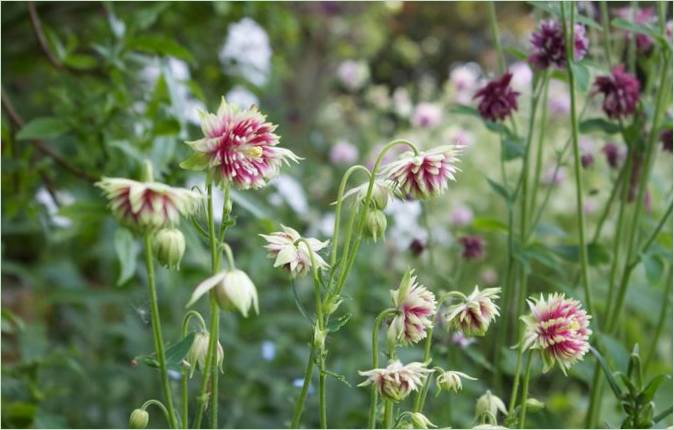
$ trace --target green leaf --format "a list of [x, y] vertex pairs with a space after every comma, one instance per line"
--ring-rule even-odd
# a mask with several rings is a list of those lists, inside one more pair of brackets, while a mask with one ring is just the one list
[[126, 282], [134, 275], [136, 268], [136, 259], [139, 249], [138, 245], [136, 244], [132, 233], [128, 230], [124, 228], [118, 228], [114, 237], [114, 245], [120, 265], [120, 271], [116, 286], [121, 286]]
[[583, 24], [589, 27], [591, 27], [599, 31], [602, 31], [602, 27], [596, 21], [589, 17], [582, 15], [576, 15], [575, 19], [578, 23]]
[[90, 70], [96, 68], [98, 64], [98, 62], [96, 58], [90, 55], [82, 54], [70, 54], [64, 58], [64, 63], [68, 66], [76, 69], [83, 70]]
[[521, 61], [527, 61], [528, 57], [527, 53], [522, 50], [513, 47], [509, 47], [505, 49], [505, 52], [509, 54], [517, 59]]
[[471, 106], [463, 105], [458, 105], [454, 107], [453, 107], [450, 112], [453, 113], [457, 114], [473, 116], [478, 118], [480, 117], [479, 113], [477, 109]]
[[659, 255], [653, 254], [642, 254], [640, 257], [648, 280], [651, 285], [657, 285], [659, 282], [665, 269], [665, 264], [663, 260]]
[[164, 135], [174, 136], [180, 133], [181, 129], [180, 123], [176, 120], [172, 118], [155, 121], [154, 125], [153, 134], [156, 136], [166, 136]]
[[576, 63], [572, 62], [571, 67], [574, 73], [576, 86], [578, 90], [584, 93], [588, 92], [590, 85], [590, 75], [589, 68], [585, 65], [581, 63]]
[[623, 394], [618, 385], [612, 373], [603, 357], [595, 348], [591, 346], [590, 349], [591, 352], [595, 357], [600, 366], [603, 370], [609, 384], [617, 399], [622, 398]]
[[488, 121], [484, 121], [486, 128], [493, 132], [503, 135], [507, 135], [506, 136], [510, 134], [510, 132], [507, 127], [503, 124], [498, 122]]
[[503, 156], [504, 160], [509, 161], [523, 156], [525, 152], [525, 141], [521, 138], [509, 136], [502, 140], [502, 148]]
[[598, 131], [601, 131], [609, 135], [620, 133], [620, 129], [619, 125], [613, 123], [605, 119], [601, 118], [592, 118], [582, 121], [579, 125], [579, 130], [581, 134], [586, 134]]
[[[587, 251], [588, 263], [592, 266], [607, 264], [610, 260], [611, 255], [604, 245], [597, 243], [592, 243], [587, 245]], [[580, 253], [580, 247], [577, 245], [559, 245], [552, 248], [555, 253], [564, 259], [570, 262], [579, 263]]]
[[561, 18], [561, 12], [558, 4], [553, 2], [537, 1], [530, 1], [526, 3], [533, 7], [541, 10], [557, 18]]
[[637, 401], [641, 404], [645, 404], [652, 401], [658, 389], [663, 382], [664, 382], [671, 377], [666, 374], [661, 374], [652, 379], [638, 397]]
[[130, 49], [148, 53], [170, 56], [187, 61], [194, 64], [195, 60], [190, 51], [171, 38], [158, 35], [146, 35], [144, 36], [137, 36], [129, 40], [127, 45]]
[[168, 347], [166, 351], [166, 362], [168, 367], [180, 370], [182, 361], [189, 351], [189, 350], [192, 345], [196, 333], [192, 332], [178, 342]]
[[208, 154], [199, 152], [195, 152], [179, 164], [182, 169], [196, 171], [200, 171], [206, 169], [209, 165], [209, 158]]
[[339, 331], [351, 318], [352, 316], [351, 312], [346, 314], [342, 315], [336, 319], [330, 321], [330, 322], [327, 327], [328, 332], [335, 332]]
[[42, 117], [31, 120], [23, 126], [16, 136], [17, 140], [48, 139], [57, 137], [67, 132], [70, 128], [65, 121], [52, 117]]
[[488, 178], [486, 178], [490, 186], [496, 193], [500, 195], [505, 199], [508, 204], [510, 204], [511, 200], [510, 194], [504, 186]]
[[485, 232], [506, 232], [507, 234], [508, 229], [507, 225], [501, 221], [495, 218], [485, 217], [479, 217], [473, 220], [472, 227], [477, 230]]

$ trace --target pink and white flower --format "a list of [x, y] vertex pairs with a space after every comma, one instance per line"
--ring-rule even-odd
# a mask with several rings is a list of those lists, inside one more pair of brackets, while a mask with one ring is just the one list
[[275, 259], [274, 263], [274, 267], [282, 267], [290, 273], [293, 278], [299, 275], [305, 275], [312, 267], [312, 260], [317, 266], [319, 270], [330, 267], [317, 252], [329, 245], [327, 241], [323, 242], [313, 238], [304, 238], [295, 230], [289, 227], [282, 226], [283, 231], [273, 233], [269, 235], [260, 234], [268, 243], [265, 247], [269, 252], [269, 256]]
[[448, 144], [425, 152], [421, 152], [416, 155], [410, 151], [404, 153], [400, 159], [383, 166], [382, 173], [389, 180], [397, 185], [397, 191], [404, 196], [409, 196], [419, 199], [425, 199], [442, 193], [447, 188], [448, 180], [456, 180], [454, 175], [458, 170], [457, 165], [459, 149]]
[[398, 289], [391, 291], [393, 302], [398, 312], [391, 322], [388, 332], [388, 337], [395, 342], [400, 342], [405, 345], [416, 343], [427, 337], [427, 329], [433, 327], [433, 317], [436, 311], [436, 300], [434, 295], [422, 285], [418, 283], [413, 269], [405, 274]]
[[442, 109], [436, 104], [426, 102], [422, 102], [417, 105], [412, 116], [412, 123], [415, 127], [430, 128], [436, 127], [442, 120]]
[[248, 109], [242, 109], [235, 105], [228, 103], [223, 97], [217, 113], [200, 112], [201, 127], [205, 137], [187, 143], [196, 153], [182, 163], [182, 167], [193, 170], [213, 169], [216, 180], [222, 183], [230, 183], [241, 189], [260, 188], [267, 184], [268, 180], [277, 175], [282, 164], [288, 164], [289, 160], [297, 163], [300, 159], [292, 151], [278, 146], [280, 137], [274, 133], [277, 126], [267, 121], [265, 116], [259, 112], [255, 106]]
[[544, 372], [548, 371], [557, 363], [565, 374], [570, 367], [582, 358], [590, 350], [589, 339], [592, 332], [589, 328], [589, 322], [591, 318], [582, 307], [579, 301], [567, 298], [562, 294], [549, 294], [546, 300], [541, 294], [540, 299], [529, 299], [528, 303], [531, 311], [529, 315], [521, 317], [526, 326], [523, 340], [525, 349], [540, 349], [544, 364]]
[[445, 320], [453, 329], [462, 331], [465, 336], [484, 336], [490, 325], [499, 315], [499, 308], [493, 301], [498, 299], [502, 288], [488, 288], [481, 291], [477, 285], [472, 293], [466, 296], [459, 292], [452, 293], [460, 296], [460, 302], [450, 306], [446, 315]]
[[113, 213], [121, 222], [130, 227], [143, 230], [157, 230], [175, 225], [179, 222], [180, 215], [186, 216], [195, 212], [202, 198], [199, 193], [185, 189], [172, 187], [158, 182], [141, 182], [124, 178], [109, 178], [105, 177], [95, 184], [101, 189], [110, 202], [109, 205]]
[[403, 400], [413, 391], [418, 391], [423, 385], [427, 376], [434, 371], [425, 367], [425, 364], [420, 362], [414, 362], [404, 365], [399, 361], [395, 360], [390, 363], [386, 368], [380, 368], [367, 371], [359, 371], [359, 375], [367, 377], [366, 381], [362, 382], [359, 386], [374, 385], [382, 398], [394, 401], [399, 401]]

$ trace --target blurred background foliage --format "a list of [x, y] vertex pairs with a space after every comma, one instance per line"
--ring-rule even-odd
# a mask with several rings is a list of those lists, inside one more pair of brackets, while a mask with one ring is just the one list
[[[226, 352], [221, 387], [222, 427], [285, 427], [301, 383], [311, 328], [298, 311], [288, 276], [272, 268], [257, 234], [275, 230], [282, 223], [322, 239], [329, 235], [337, 183], [350, 163], [370, 163], [376, 150], [393, 137], [406, 137], [425, 147], [451, 142], [465, 146], [461, 173], [446, 195], [426, 205], [398, 203], [389, 208], [389, 231], [384, 242], [364, 244], [347, 287], [349, 323], [330, 340], [328, 366], [355, 387], [331, 379], [328, 389], [330, 424], [358, 428], [366, 423], [368, 390], [356, 388], [358, 370], [370, 368], [369, 338], [374, 316], [390, 303], [389, 293], [407, 266], [416, 267], [421, 280], [435, 291], [498, 285], [505, 269], [505, 206], [484, 178], [498, 175], [498, 136], [486, 130], [478, 119], [455, 112], [453, 106], [472, 102], [461, 98], [460, 69], [477, 81], [495, 75], [496, 61], [484, 3], [320, 2], [294, 3], [189, 2], [106, 3], [82, 2], [2, 4], [2, 427], [126, 427], [129, 412], [160, 392], [156, 373], [133, 358], [153, 350], [143, 265], [137, 264], [141, 244], [111, 218], [93, 182], [101, 176], [139, 177], [142, 160], [151, 159], [159, 180], [174, 185], [203, 187], [203, 179], [177, 167], [189, 152], [183, 142], [200, 136], [196, 108], [215, 109], [221, 95], [245, 106], [255, 102], [279, 128], [282, 144], [306, 159], [261, 191], [234, 193], [235, 227], [227, 233], [239, 266], [250, 273], [259, 290], [261, 315], [245, 319], [229, 313], [222, 317], [221, 341]], [[671, 228], [658, 237], [658, 247], [633, 276], [619, 336], [606, 339], [611, 363], [624, 370], [633, 344], [654, 353], [649, 373], [672, 373], [671, 313], [666, 304], [670, 299]], [[490, 373], [496, 365], [512, 376], [515, 354], [508, 350], [500, 364], [491, 361], [495, 329], [484, 339], [459, 339], [437, 329], [434, 355], [438, 365], [478, 376], [480, 381], [465, 383], [463, 393], [429, 398], [428, 415], [439, 426], [468, 427], [473, 425], [474, 401], [487, 389], [506, 399], [510, 383], [493, 387]], [[532, 258], [531, 292], [559, 290], [576, 297], [574, 252], [575, 226], [573, 185], [549, 171], [544, 179], [555, 188], [537, 233], [540, 252]], [[545, 410], [530, 415], [532, 426], [580, 427], [587, 405], [593, 363], [588, 358], [564, 378], [559, 370], [535, 379], [530, 395], [546, 403]], [[178, 341], [184, 307], [193, 287], [209, 272], [209, 253], [189, 222], [183, 224], [189, 249], [178, 274], [159, 269], [160, 304], [167, 343]], [[597, 161], [585, 173], [590, 225], [594, 227], [615, 175], [599, 152], [607, 137], [594, 131], [585, 136]], [[503, 46], [524, 50], [539, 13], [524, 3], [504, 3], [497, 6]], [[565, 83], [557, 81], [557, 92], [550, 96], [551, 124], [545, 129], [546, 167], [568, 138]], [[671, 157], [658, 157], [652, 184], [649, 226], [655, 225], [671, 194]], [[607, 248], [594, 254], [592, 286], [600, 311], [607, 290]], [[484, 258], [465, 262], [458, 236], [479, 234], [486, 242]], [[622, 413], [613, 399], [606, 395], [603, 421], [616, 426]], [[304, 420], [306, 426], [318, 426], [317, 398], [311, 390]], [[661, 410], [672, 403], [672, 386], [669, 380], [655, 398]], [[301, 303], [311, 303], [309, 280], [298, 280], [295, 286]], [[660, 317], [667, 321], [658, 345], [651, 342]], [[421, 348], [405, 348], [402, 360], [421, 359]], [[510, 315], [508, 340], [513, 345], [515, 315]], [[153, 413], [151, 426], [164, 427], [163, 417]], [[521, 92], [528, 91], [526, 70], [521, 70]], [[611, 238], [614, 221], [610, 216], [604, 235]], [[596, 13], [596, 5], [586, 3], [585, 13]], [[508, 58], [513, 64], [522, 56], [513, 51]], [[590, 73], [604, 72], [607, 66], [595, 66]], [[528, 104], [521, 99], [522, 120]]]

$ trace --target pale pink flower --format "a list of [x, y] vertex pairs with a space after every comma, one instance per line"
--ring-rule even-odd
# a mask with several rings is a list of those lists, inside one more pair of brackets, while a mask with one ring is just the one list
[[124, 224], [130, 227], [145, 230], [158, 230], [165, 227], [176, 225], [179, 221], [181, 215], [187, 216], [195, 212], [202, 197], [199, 193], [185, 189], [172, 187], [158, 182], [141, 182], [123, 178], [109, 178], [105, 177], [95, 184], [102, 189], [105, 195], [110, 201], [109, 205], [114, 215]]
[[334, 164], [339, 164], [348, 165], [352, 164], [356, 162], [358, 158], [359, 152], [357, 147], [349, 142], [344, 140], [341, 140], [331, 147], [330, 154], [330, 161]]
[[458, 206], [451, 211], [450, 218], [453, 225], [460, 226], [466, 226], [472, 223], [474, 216], [473, 211], [469, 207], [463, 206]]
[[451, 338], [451, 342], [463, 349], [464, 349], [466, 348], [477, 341], [474, 338], [466, 337], [462, 332], [458, 331], [452, 334]]
[[282, 226], [283, 231], [273, 233], [269, 235], [260, 234], [268, 243], [265, 247], [269, 252], [269, 256], [275, 259], [274, 263], [274, 267], [282, 267], [289, 272], [294, 277], [298, 275], [305, 275], [312, 267], [312, 257], [319, 270], [329, 267], [327, 263], [322, 259], [318, 252], [328, 245], [328, 241], [322, 242], [313, 238], [302, 238], [298, 232], [290, 227]]
[[436, 300], [434, 294], [417, 282], [413, 269], [405, 274], [398, 289], [391, 291], [393, 302], [398, 311], [391, 323], [388, 332], [389, 339], [406, 345], [419, 342], [427, 336], [427, 329], [433, 327], [433, 317], [436, 311]]
[[473, 64], [465, 64], [454, 68], [451, 70], [449, 78], [449, 83], [452, 90], [454, 101], [461, 104], [469, 104], [479, 82], [479, 68]]
[[531, 82], [533, 78], [533, 72], [531, 68], [528, 63], [521, 61], [515, 63], [510, 66], [510, 71], [513, 75], [511, 82], [514, 89], [522, 93], [531, 91]]
[[368, 65], [365, 61], [353, 60], [346, 60], [339, 65], [337, 71], [337, 76], [342, 85], [349, 90], [355, 91], [363, 87], [370, 77], [370, 73]]
[[297, 162], [301, 159], [288, 149], [279, 147], [279, 136], [274, 133], [277, 126], [267, 121], [265, 116], [259, 112], [255, 106], [243, 110], [237, 106], [229, 103], [223, 98], [216, 114], [200, 112], [202, 130], [205, 137], [187, 143], [196, 153], [182, 163], [182, 167], [192, 170], [201, 170], [205, 168], [212, 168], [218, 182], [230, 183], [241, 189], [260, 188], [267, 184], [268, 180], [277, 175], [281, 165], [290, 161]]
[[544, 185], [548, 185], [555, 186], [560, 185], [566, 178], [566, 171], [563, 167], [550, 165], [544, 172], [541, 181]]
[[359, 371], [360, 375], [368, 378], [358, 386], [365, 386], [373, 384], [382, 398], [394, 401], [399, 401], [403, 400], [413, 391], [417, 391], [422, 387], [424, 382], [427, 377], [433, 370], [426, 368], [425, 364], [420, 362], [414, 362], [404, 365], [399, 361], [395, 360], [390, 363], [386, 368], [380, 368], [367, 371]]
[[529, 299], [528, 303], [531, 311], [529, 315], [521, 317], [526, 326], [523, 340], [525, 349], [540, 349], [544, 364], [544, 372], [549, 371], [557, 362], [565, 374], [568, 369], [588, 352], [590, 347], [588, 340], [592, 332], [589, 328], [590, 317], [582, 307], [579, 301], [567, 298], [562, 294], [555, 293], [549, 295], [545, 300], [541, 294], [540, 299]]
[[499, 315], [499, 310], [497, 305], [493, 301], [499, 298], [501, 288], [488, 288], [481, 291], [477, 285], [473, 292], [467, 296], [457, 292], [453, 293], [461, 296], [459, 303], [450, 306], [445, 318], [447, 323], [455, 330], [459, 330], [468, 336], [484, 336], [490, 325]]
[[442, 120], [442, 109], [437, 105], [432, 103], [422, 102], [417, 105], [412, 116], [412, 123], [415, 127], [430, 128], [436, 127]]
[[453, 145], [458, 148], [464, 149], [470, 146], [474, 143], [474, 138], [473, 134], [469, 131], [465, 129], [457, 127], [449, 128], [445, 134], [446, 139]]
[[404, 196], [409, 196], [419, 199], [425, 199], [440, 194], [446, 189], [449, 180], [455, 180], [454, 174], [459, 170], [456, 166], [458, 159], [458, 149], [448, 144], [416, 155], [410, 151], [404, 153], [400, 159], [384, 166], [381, 173], [397, 186], [398, 192]]

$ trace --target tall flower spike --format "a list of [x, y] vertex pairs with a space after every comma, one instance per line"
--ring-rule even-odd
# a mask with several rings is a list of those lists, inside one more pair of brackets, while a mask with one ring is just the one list
[[530, 299], [528, 303], [531, 311], [529, 315], [521, 317], [526, 326], [523, 340], [525, 349], [540, 349], [544, 364], [544, 372], [549, 371], [557, 362], [565, 375], [570, 367], [582, 358], [589, 349], [589, 338], [592, 332], [589, 328], [590, 317], [577, 300], [567, 298], [562, 294], [550, 294], [545, 300], [541, 294], [540, 299]]
[[459, 149], [450, 145], [444, 145], [416, 155], [410, 151], [404, 153], [400, 159], [390, 163], [383, 167], [382, 174], [389, 181], [396, 185], [398, 193], [405, 197], [409, 196], [418, 199], [426, 199], [437, 195], [445, 191], [449, 180], [456, 180], [454, 175], [458, 170], [457, 166]]
[[610, 75], [597, 77], [594, 84], [595, 89], [593, 93], [601, 93], [605, 96], [602, 106], [604, 111], [609, 118], [623, 118], [633, 114], [636, 109], [640, 96], [640, 84], [637, 78], [628, 72], [624, 72], [624, 65], [619, 65], [614, 67]]
[[476, 92], [473, 98], [481, 98], [480, 102], [478, 106], [478, 111], [483, 119], [491, 121], [502, 121], [518, 109], [517, 97], [521, 94], [513, 90], [510, 84], [512, 77], [512, 73], [508, 72], [500, 77], [489, 82], [486, 85]]
[[464, 296], [460, 302], [449, 307], [448, 312], [445, 318], [450, 327], [459, 330], [468, 336], [484, 336], [492, 321], [494, 321], [499, 314], [499, 310], [497, 305], [492, 301], [499, 298], [501, 288], [488, 288], [481, 291], [477, 285], [473, 292], [468, 296]]
[[[269, 235], [260, 234], [268, 243], [265, 247], [269, 252], [269, 256], [275, 259], [274, 263], [274, 267], [282, 267], [290, 273], [293, 278], [299, 275], [304, 275], [312, 268], [312, 256], [319, 270], [330, 267], [317, 252], [328, 246], [328, 241], [322, 242], [314, 238], [302, 238], [298, 232], [290, 227], [282, 226], [283, 231], [273, 233]], [[305, 239], [307, 243], [299, 240]]]
[[414, 362], [404, 365], [399, 361], [395, 360], [390, 363], [386, 368], [373, 369], [368, 371], [359, 371], [359, 375], [367, 377], [366, 381], [362, 382], [359, 386], [365, 386], [374, 384], [378, 392], [383, 398], [397, 402], [405, 399], [412, 391], [416, 391], [420, 389], [429, 373], [434, 372], [430, 369], [427, 369], [424, 363]]
[[[557, 21], [551, 20], [541, 22], [537, 31], [532, 34], [531, 41], [533, 54], [529, 58], [529, 62], [536, 67], [541, 69], [545, 69], [551, 66], [562, 68], [566, 66], [567, 61], [564, 34], [561, 24]], [[589, 43], [584, 26], [576, 23], [574, 34], [575, 41], [574, 50], [575, 61], [581, 60], [588, 52]]]
[[288, 149], [279, 147], [279, 136], [274, 133], [277, 126], [267, 121], [265, 116], [254, 107], [242, 111], [238, 106], [227, 103], [223, 96], [216, 114], [201, 112], [201, 125], [204, 137], [187, 143], [196, 153], [182, 163], [181, 167], [192, 170], [201, 170], [207, 168], [212, 168], [217, 181], [231, 183], [240, 189], [261, 188], [272, 178], [277, 175], [281, 165], [290, 161], [297, 162], [301, 159]]
[[388, 330], [388, 338], [395, 342], [400, 342], [406, 345], [418, 342], [426, 337], [428, 328], [432, 327], [433, 323], [433, 317], [436, 311], [436, 300], [434, 294], [417, 282], [413, 269], [406, 273], [401, 281], [399, 288], [391, 291], [393, 302], [398, 311], [391, 323]]
[[227, 269], [212, 276], [201, 282], [195, 289], [186, 307], [189, 307], [210, 290], [215, 288], [216, 298], [219, 306], [224, 310], [237, 309], [245, 318], [252, 307], [257, 315], [259, 314], [258, 297], [256, 287], [246, 273], [237, 269]]
[[179, 221], [180, 215], [187, 216], [195, 212], [202, 198], [201, 194], [186, 189], [173, 187], [157, 182], [141, 182], [123, 178], [111, 178], [105, 177], [95, 184], [102, 189], [104, 194], [109, 200], [109, 205], [113, 213], [120, 222], [134, 229], [148, 231], [153, 231], [176, 225]]

